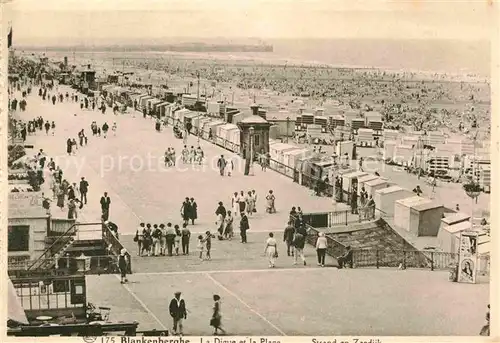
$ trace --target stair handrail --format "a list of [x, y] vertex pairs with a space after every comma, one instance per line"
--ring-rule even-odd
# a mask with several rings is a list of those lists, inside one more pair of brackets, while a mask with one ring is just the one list
[[74, 223], [69, 229], [62, 234], [58, 236], [58, 238], [36, 259], [27, 269], [28, 271], [32, 269], [39, 261], [44, 261], [48, 259], [50, 257], [45, 257], [52, 249], [54, 246], [64, 238], [70, 236], [70, 237], [73, 235], [68, 235], [75, 227], [80, 226], [92, 225], [101, 224], [99, 223]]

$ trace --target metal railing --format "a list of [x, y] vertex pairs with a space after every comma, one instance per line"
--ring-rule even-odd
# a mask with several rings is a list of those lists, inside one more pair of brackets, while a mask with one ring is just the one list
[[49, 263], [48, 261], [54, 261], [53, 257], [57, 254], [60, 254], [62, 248], [69, 247], [74, 240], [76, 234], [79, 226], [84, 226], [100, 224], [101, 223], [75, 223], [68, 229], [63, 233], [57, 237], [53, 243], [41, 254], [37, 260], [33, 261], [33, 263], [29, 266], [27, 270], [42, 269], [51, 267], [52, 262]]
[[[121, 252], [124, 248], [123, 246], [113, 232], [102, 222], [102, 237], [107, 247], [108, 251], [116, 256], [119, 256]], [[131, 256], [128, 250], [125, 254], [127, 257], [128, 262], [127, 267], [127, 271], [130, 275], [132, 272], [132, 267], [131, 269], [132, 261]]]
[[458, 262], [458, 254], [454, 253], [436, 252], [434, 251], [400, 250], [353, 249], [353, 262], [355, 267], [374, 267], [378, 268], [383, 267], [393, 267], [405, 269], [408, 268], [415, 268], [437, 270], [449, 269], [451, 265]]
[[280, 174], [290, 178], [293, 179], [295, 178], [296, 170], [296, 169], [282, 163], [273, 159], [269, 159], [267, 166], [270, 169]]
[[[407, 269], [405, 268], [413, 268], [435, 270], [447, 270], [458, 262], [458, 254], [437, 251], [393, 249], [371, 249], [365, 248], [359, 249], [353, 248], [353, 268], [374, 267], [379, 268], [383, 267]], [[308, 233], [306, 241], [313, 246], [315, 246], [321, 228], [327, 228], [336, 225], [349, 223], [347, 213], [350, 211], [337, 211], [333, 212], [309, 213], [302, 215], [303, 223]], [[327, 254], [336, 259], [345, 253], [346, 246], [326, 233], [327, 245]], [[483, 275], [489, 274], [489, 266], [488, 259], [483, 257], [481, 265], [478, 272]], [[374, 208], [367, 208], [371, 214], [375, 212]], [[295, 217], [291, 219], [297, 220], [299, 218]]]
[[[345, 253], [346, 248], [343, 244], [334, 239], [328, 235], [325, 235], [327, 242], [327, 251], [326, 249], [327, 254], [335, 258], [337, 258]], [[317, 239], [320, 231], [313, 227], [307, 224], [305, 224], [306, 229], [308, 233], [306, 238], [306, 242], [315, 247]]]
[[[117, 257], [112, 255], [100, 255], [96, 256], [86, 256], [90, 263], [87, 268], [84, 268], [83, 273], [94, 274], [104, 274], [108, 273], [112, 274], [119, 273], [117, 262]], [[44, 264], [54, 263], [53, 264], [56, 270], [66, 270], [72, 273], [77, 273], [80, 267], [78, 262], [83, 261], [81, 257], [77, 256], [64, 256], [60, 257], [45, 258], [41, 260]], [[9, 274], [15, 274], [24, 271], [29, 271], [29, 266], [34, 262], [40, 260], [28, 260], [30, 261], [9, 262], [8, 269]]]
[[310, 213], [303, 213], [302, 218], [303, 222], [315, 228], [326, 228], [334, 226], [342, 225], [346, 225], [354, 223], [360, 223], [364, 221], [370, 221], [376, 219], [375, 212], [375, 207], [362, 207], [357, 209], [357, 213], [352, 213], [351, 209], [326, 212]]

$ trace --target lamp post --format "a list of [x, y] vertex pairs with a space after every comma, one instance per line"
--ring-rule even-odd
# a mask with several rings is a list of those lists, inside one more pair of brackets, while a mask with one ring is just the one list
[[337, 167], [337, 154], [334, 152], [332, 155], [333, 163], [333, 167], [332, 172], [333, 170], [332, 180], [332, 184], [333, 188], [332, 193], [333, 193], [332, 200], [333, 209], [336, 210], [337, 205], [336, 194], [336, 187]]
[[249, 130], [249, 157], [248, 155], [249, 161], [249, 175], [254, 175], [253, 171], [254, 149], [254, 136], [255, 132], [254, 127], [250, 127]]
[[286, 141], [288, 144], [289, 136], [289, 129], [290, 117], [287, 117], [286, 120], [286, 132], [287, 132], [286, 137]]

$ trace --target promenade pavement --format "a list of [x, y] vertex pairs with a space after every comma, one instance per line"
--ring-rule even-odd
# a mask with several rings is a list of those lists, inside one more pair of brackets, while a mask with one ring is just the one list
[[112, 307], [111, 320], [139, 320], [139, 329], [171, 329], [171, 319], [168, 312], [168, 304], [175, 291], [182, 291], [189, 311], [183, 332], [187, 335], [208, 335], [212, 333], [209, 323], [212, 306], [212, 294], [219, 294], [222, 299], [222, 322], [229, 335], [302, 335], [323, 336], [340, 335], [373, 336], [383, 335], [434, 336], [476, 336], [484, 323], [486, 307], [489, 302], [488, 284], [467, 285], [448, 282], [448, 273], [418, 270], [370, 269], [346, 269], [320, 268], [298, 269], [292, 268], [245, 270], [211, 270], [209, 266], [204, 270], [174, 272], [136, 273], [129, 277], [130, 283], [120, 288], [118, 278], [114, 275], [87, 276], [87, 298], [99, 306]]
[[[151, 155], [161, 157], [166, 147], [175, 147], [179, 155], [183, 141], [174, 139], [170, 127], [161, 133], [155, 132], [151, 120], [129, 114], [116, 116], [109, 112], [104, 115], [96, 111], [81, 111], [77, 103], [48, 104], [35, 95], [28, 98], [28, 111], [20, 114], [24, 120], [40, 115], [56, 122], [56, 136], [40, 133], [28, 139], [28, 143], [34, 143], [36, 151], [42, 147], [49, 156], [54, 156], [70, 182], [77, 182], [82, 175], [89, 181], [89, 204], [80, 212], [80, 221], [98, 221], [100, 215], [99, 198], [107, 190], [111, 198], [111, 219], [120, 226], [121, 240], [133, 256], [136, 251], [132, 237], [139, 221], [157, 223], [170, 221], [180, 223], [180, 203], [185, 196], [195, 197], [199, 207], [199, 222], [190, 228], [193, 233], [214, 230], [214, 212], [218, 200], [228, 204], [233, 191], [256, 189], [259, 196], [257, 216], [250, 219], [249, 244], [243, 245], [237, 241], [214, 241], [211, 261], [198, 261], [195, 250], [195, 238], [191, 240], [191, 255], [168, 257], [133, 257], [133, 272], [128, 285], [120, 285], [116, 275], [87, 276], [87, 295], [89, 300], [99, 306], [112, 307], [111, 321], [139, 320], [141, 329], [170, 329], [171, 325], [167, 307], [174, 291], [181, 290], [190, 310], [184, 333], [191, 335], [206, 335], [212, 333], [209, 324], [212, 294], [222, 295], [223, 322], [229, 334], [240, 335], [260, 334], [268, 335], [476, 335], [484, 321], [484, 313], [489, 299], [488, 284], [467, 285], [448, 282], [448, 273], [415, 270], [373, 269], [342, 270], [314, 267], [314, 248], [306, 247], [307, 266], [293, 266], [281, 243], [279, 247], [280, 254], [276, 269], [268, 269], [263, 252], [267, 231], [276, 231], [279, 243], [290, 206], [301, 206], [305, 212], [331, 210], [331, 199], [310, 196], [310, 191], [271, 171], [263, 173], [255, 167], [255, 176], [244, 176], [238, 170], [232, 178], [219, 177], [217, 169], [174, 171], [161, 171], [150, 166], [140, 168], [135, 164]], [[117, 137], [95, 138], [90, 135], [90, 124], [94, 119], [98, 124], [118, 122]], [[89, 145], [79, 149], [75, 156], [67, 156], [65, 142], [68, 137], [75, 137], [83, 127], [89, 137]], [[264, 196], [270, 188], [276, 192], [278, 213], [273, 215], [263, 214]], [[237, 156], [201, 140], [201, 145], [209, 159], [224, 154], [238, 160]], [[126, 164], [124, 157], [136, 161]], [[330, 258], [326, 264], [334, 265]]]
[[[27, 111], [20, 114], [24, 120], [41, 115], [45, 119], [54, 120], [56, 124], [55, 136], [40, 133], [28, 138], [28, 143], [35, 143], [35, 149], [43, 148], [49, 156], [53, 156], [64, 171], [64, 176], [71, 182], [78, 182], [83, 175], [89, 183], [88, 204], [80, 213], [80, 221], [94, 222], [100, 219], [99, 199], [106, 190], [111, 198], [110, 219], [118, 224], [121, 234], [134, 234], [139, 222], [160, 223], [164, 222], [181, 223], [180, 207], [185, 197], [194, 197], [198, 205], [198, 218], [192, 232], [202, 232], [215, 229], [215, 211], [219, 200], [230, 210], [232, 194], [237, 191], [257, 190], [257, 213], [250, 218], [251, 231], [281, 231], [286, 223], [291, 206], [301, 206], [304, 212], [332, 210], [331, 199], [311, 196], [311, 191], [272, 171], [263, 172], [257, 165], [254, 169], [254, 176], [243, 176], [243, 162], [240, 157], [203, 140], [199, 142], [207, 158], [202, 166], [178, 164], [177, 168], [164, 168], [163, 155], [167, 147], [174, 147], [179, 157], [183, 144], [182, 140], [174, 138], [171, 126], [159, 133], [154, 130], [154, 122], [139, 115], [127, 114], [114, 115], [109, 108], [104, 115], [97, 111], [81, 110], [78, 103], [70, 102], [52, 104], [33, 94], [28, 99]], [[76, 155], [70, 157], [66, 152], [66, 139], [76, 137], [80, 129], [84, 129], [88, 137], [88, 146], [78, 149]], [[101, 127], [106, 121], [111, 128], [114, 121], [118, 126], [116, 138], [110, 130], [107, 138], [92, 137], [90, 123], [95, 120]], [[231, 177], [221, 177], [216, 167], [216, 160], [221, 155], [231, 158], [235, 164], [235, 171]], [[277, 214], [265, 214], [265, 197], [270, 189], [276, 196]], [[198, 145], [198, 139], [190, 137], [187, 145]], [[60, 210], [54, 207], [54, 213]], [[61, 86], [62, 92], [67, 90]]]

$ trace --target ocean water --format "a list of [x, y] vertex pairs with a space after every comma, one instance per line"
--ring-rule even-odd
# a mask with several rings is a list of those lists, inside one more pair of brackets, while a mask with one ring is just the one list
[[483, 76], [489, 76], [491, 67], [491, 50], [489, 41], [424, 40], [346, 39], [310, 39], [306, 40], [277, 40], [269, 42], [274, 46], [273, 55], [307, 61], [314, 61], [327, 64], [384, 68], [392, 70], [413, 70], [462, 74], [467, 73]]
[[[260, 61], [268, 63], [289, 63], [298, 64], [305, 63], [324, 64], [342, 67], [382, 68], [387, 70], [433, 72], [485, 77], [490, 77], [491, 59], [491, 50], [489, 41], [428, 40], [397, 40], [375, 39], [274, 39], [265, 42], [274, 46], [274, 52], [252, 53], [247, 52], [241, 53], [206, 52], [200, 53], [158, 52], [141, 51], [113, 52], [108, 50], [99, 52], [99, 47], [94, 47], [91, 52], [76, 51], [77, 57], [94, 58], [105, 57], [154, 57], [185, 56], [189, 58], [207, 58]], [[65, 51], [47, 52], [48, 55], [56, 56], [66, 55], [71, 58], [72, 48]]]

